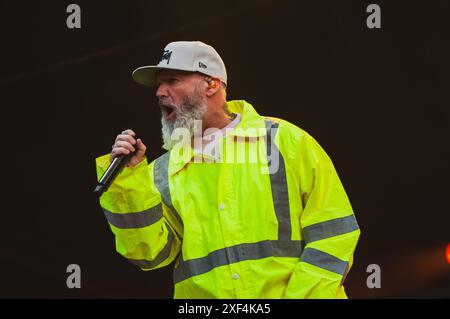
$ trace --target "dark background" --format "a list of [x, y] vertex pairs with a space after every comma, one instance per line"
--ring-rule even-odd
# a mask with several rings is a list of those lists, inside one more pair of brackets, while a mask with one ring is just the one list
[[[114, 240], [92, 191], [96, 181], [94, 158], [109, 152], [116, 134], [126, 128], [134, 128], [148, 146], [148, 158], [153, 159], [161, 154], [160, 112], [155, 103], [154, 90], [134, 84], [130, 73], [137, 66], [158, 63], [164, 45], [173, 40], [201, 40], [215, 47], [225, 61], [229, 77], [228, 99], [246, 99], [262, 114], [283, 118], [301, 127], [315, 137], [332, 158], [352, 203], [362, 232], [346, 287], [350, 298], [411, 298], [450, 297], [450, 265], [445, 262], [444, 249], [449, 240], [449, 187], [447, 166], [449, 162], [449, 1], [289, 1], [285, 0], [245, 1], [15, 1], [0, 1], [0, 90], [2, 117], [2, 197], [0, 231], [0, 297], [45, 298], [168, 298], [172, 297], [171, 267], [149, 272], [140, 271], [115, 252]], [[66, 284], [66, 266], [73, 263], [80, 264], [82, 273], [82, 289], [67, 289]], [[73, 2], [81, 5], [82, 29], [66, 28], [66, 6]], [[366, 6], [374, 2], [381, 6], [382, 29], [366, 28]], [[368, 289], [366, 266], [380, 264], [382, 278], [381, 289]]]

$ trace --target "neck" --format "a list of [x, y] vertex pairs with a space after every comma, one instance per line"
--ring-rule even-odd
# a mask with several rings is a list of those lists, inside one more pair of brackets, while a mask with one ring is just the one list
[[214, 128], [221, 129], [228, 125], [232, 120], [223, 110], [222, 108], [213, 111], [210, 109], [207, 111], [203, 119], [203, 123], [202, 127], [203, 133], [206, 129], [210, 128]]

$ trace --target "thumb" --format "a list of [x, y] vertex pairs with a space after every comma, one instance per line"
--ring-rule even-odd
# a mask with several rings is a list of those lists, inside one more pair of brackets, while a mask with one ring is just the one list
[[139, 139], [141, 138], [137, 139], [137, 144], [136, 142], [137, 150], [137, 154], [141, 155], [145, 154], [146, 148], [146, 147], [143, 143], [141, 139]]

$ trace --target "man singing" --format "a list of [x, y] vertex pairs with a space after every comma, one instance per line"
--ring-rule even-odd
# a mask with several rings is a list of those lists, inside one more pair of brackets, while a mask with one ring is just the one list
[[156, 95], [161, 112], [163, 146], [168, 152], [148, 164], [145, 154], [146, 146], [130, 128], [117, 135], [111, 154], [97, 158], [97, 170], [99, 178], [117, 155], [133, 153], [127, 165], [101, 197], [100, 202], [115, 238], [117, 252], [145, 271], [166, 266], [175, 260], [174, 281], [174, 298], [346, 298], [343, 283], [352, 263], [352, 258], [360, 233], [351, 205], [331, 160], [315, 139], [306, 132], [288, 121], [259, 115], [251, 104], [243, 100], [226, 101], [227, 75], [224, 63], [214, 48], [201, 42], [178, 41], [167, 44], [158, 65], [140, 67], [133, 72], [134, 81], [144, 85], [156, 87]]

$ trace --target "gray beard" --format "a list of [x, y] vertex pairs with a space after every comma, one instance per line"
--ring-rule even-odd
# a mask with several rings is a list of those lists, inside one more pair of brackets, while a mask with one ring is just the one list
[[[196, 96], [194, 97], [186, 97], [181, 105], [181, 107], [174, 110], [176, 116], [174, 122], [170, 122], [166, 119], [164, 111], [161, 118], [162, 128], [163, 148], [169, 151], [180, 141], [177, 139], [172, 139], [172, 134], [175, 129], [180, 128], [187, 130], [192, 138], [196, 129], [196, 125], [197, 121], [201, 121], [207, 109], [206, 104], [200, 97]], [[200, 131], [201, 133], [201, 126]]]

